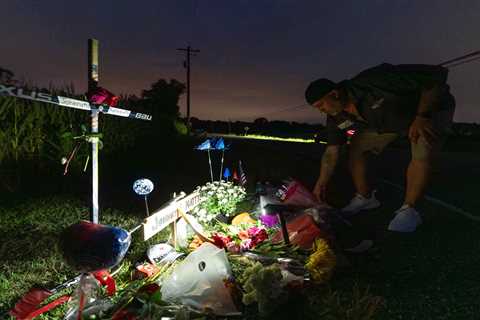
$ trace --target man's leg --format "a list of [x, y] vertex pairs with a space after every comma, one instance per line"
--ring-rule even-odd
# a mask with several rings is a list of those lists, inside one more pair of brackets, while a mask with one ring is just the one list
[[367, 157], [366, 152], [351, 152], [349, 156], [349, 168], [351, 172], [352, 179], [357, 193], [367, 198], [370, 197], [370, 188], [367, 177]]
[[405, 201], [404, 204], [414, 207], [424, 194], [428, 184], [432, 169], [432, 165], [435, 161], [451, 126], [453, 117], [454, 109], [442, 111], [436, 114], [433, 120], [437, 133], [437, 139], [428, 145], [423, 137], [420, 137], [416, 143], [411, 143], [411, 148], [412, 158], [407, 169]]
[[422, 222], [421, 216], [415, 207], [417, 203], [423, 196], [426, 189], [431, 172], [434, 155], [436, 153], [438, 144], [434, 143], [434, 147], [428, 146], [423, 137], [420, 137], [416, 143], [411, 143], [412, 158], [408, 166], [406, 174], [406, 186], [405, 199], [403, 205], [396, 212], [396, 216], [389, 222], [388, 230], [399, 232], [413, 232]]
[[356, 189], [357, 193], [365, 197], [370, 197], [371, 189], [369, 184], [367, 171], [368, 165], [367, 156], [368, 158], [367, 151], [377, 155], [382, 152], [384, 148], [398, 137], [398, 134], [390, 133], [379, 134], [371, 131], [367, 131], [365, 132], [361, 132], [354, 136], [351, 143], [349, 155], [349, 168], [351, 172], [353, 182]]
[[353, 182], [357, 193], [351, 201], [342, 209], [342, 213], [352, 215], [358, 213], [359, 211], [377, 208], [380, 204], [372, 191], [368, 182], [367, 165], [367, 152], [380, 153], [387, 144], [394, 140], [398, 136], [395, 134], [379, 134], [375, 132], [367, 131], [355, 134], [352, 139], [349, 152], [349, 166], [351, 173]]
[[412, 159], [409, 164], [407, 170], [406, 188], [405, 199], [404, 203], [414, 208], [418, 200], [422, 198], [425, 192], [431, 172], [432, 167], [431, 163], [431, 159]]

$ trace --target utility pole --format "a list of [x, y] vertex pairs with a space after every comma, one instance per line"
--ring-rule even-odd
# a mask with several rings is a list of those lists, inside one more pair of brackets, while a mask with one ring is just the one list
[[184, 66], [187, 70], [187, 125], [190, 130], [190, 56], [193, 54], [200, 52], [200, 50], [191, 48], [189, 44], [186, 48], [179, 48], [176, 50], [181, 51], [185, 51], [186, 55], [186, 59], [184, 63]]

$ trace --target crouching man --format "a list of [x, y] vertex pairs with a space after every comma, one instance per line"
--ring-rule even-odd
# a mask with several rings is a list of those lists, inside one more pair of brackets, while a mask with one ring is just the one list
[[413, 232], [422, 222], [421, 215], [416, 209], [416, 204], [424, 194], [433, 164], [452, 122], [455, 106], [455, 99], [450, 93], [447, 83], [448, 69], [439, 66], [427, 65], [392, 65], [386, 63], [366, 70], [351, 79], [335, 83], [327, 79], [318, 79], [309, 84], [305, 93], [305, 98], [310, 105], [327, 115], [327, 147], [322, 159], [319, 177], [312, 192], [321, 200], [325, 200], [327, 185], [337, 164], [340, 146], [346, 143], [346, 131], [354, 128], [355, 132], [349, 147], [349, 166], [356, 191], [356, 195], [342, 211], [347, 216], [355, 215], [362, 211], [377, 208], [380, 204], [367, 180], [367, 153], [379, 154], [387, 145], [402, 135], [408, 136], [411, 144], [411, 158], [406, 174], [406, 190], [404, 201], [389, 224], [388, 230], [402, 232]]

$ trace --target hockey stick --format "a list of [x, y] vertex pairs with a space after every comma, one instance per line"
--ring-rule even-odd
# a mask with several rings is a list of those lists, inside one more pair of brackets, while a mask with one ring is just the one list
[[47, 93], [14, 86], [10, 85], [0, 84], [0, 95], [9, 96], [35, 101], [53, 104], [65, 107], [89, 111], [97, 110], [105, 114], [137, 119], [151, 121], [152, 117], [151, 115], [135, 112], [129, 110], [101, 105], [93, 105], [86, 101], [79, 100]]

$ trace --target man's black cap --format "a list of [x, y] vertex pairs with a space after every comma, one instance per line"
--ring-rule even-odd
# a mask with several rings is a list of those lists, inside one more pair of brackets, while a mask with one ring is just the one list
[[305, 92], [305, 98], [307, 102], [311, 105], [320, 99], [336, 87], [336, 83], [328, 79], [322, 78], [314, 81], [310, 83]]

